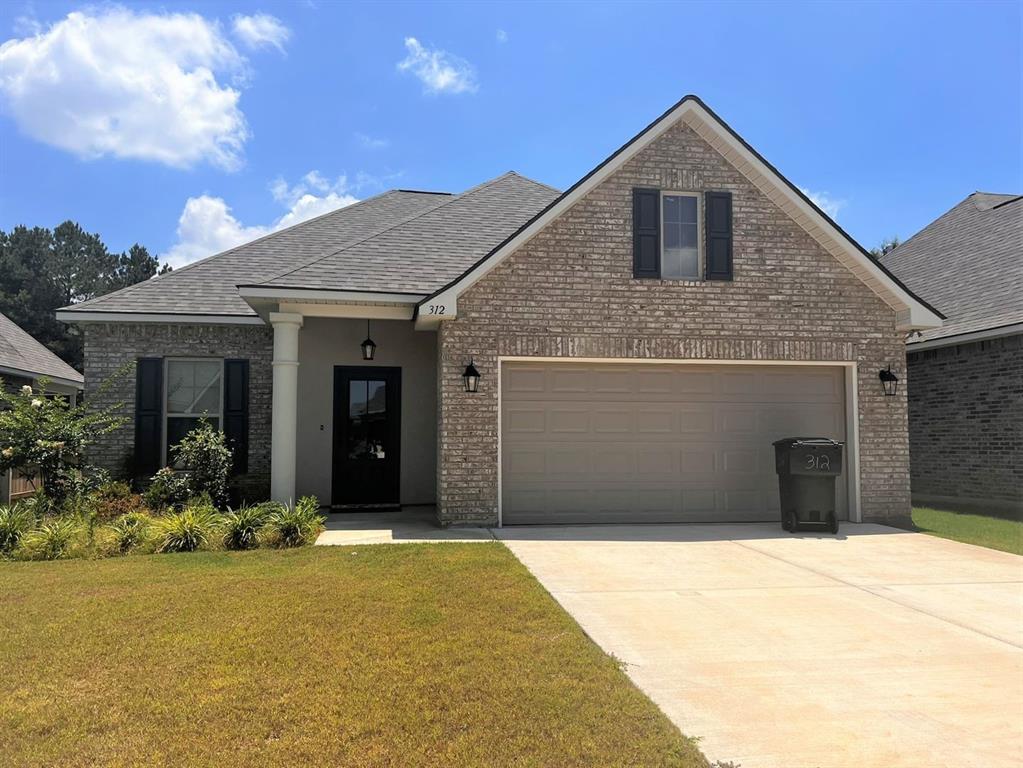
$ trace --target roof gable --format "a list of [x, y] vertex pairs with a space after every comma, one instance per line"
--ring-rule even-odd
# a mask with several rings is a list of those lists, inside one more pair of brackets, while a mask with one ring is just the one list
[[970, 195], [882, 258], [883, 264], [913, 289], [937, 302], [948, 315], [948, 321], [940, 328], [924, 332], [912, 343], [917, 344], [1023, 324], [1023, 196], [977, 192]]
[[943, 315], [913, 293], [869, 254], [696, 97], [690, 94], [668, 110], [505, 240], [459, 276], [420, 302], [416, 312], [419, 324], [431, 324], [456, 315], [458, 296], [646, 147], [678, 121], [683, 120], [729, 162], [890, 306], [897, 313], [897, 325], [902, 329], [938, 327]]

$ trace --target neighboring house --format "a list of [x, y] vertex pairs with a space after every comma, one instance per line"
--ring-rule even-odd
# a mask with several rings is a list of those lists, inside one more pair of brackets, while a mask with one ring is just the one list
[[[0, 386], [9, 391], [28, 385], [37, 388], [41, 379], [46, 379], [46, 392], [64, 396], [74, 403], [84, 384], [83, 376], [62, 360], [0, 312]], [[29, 482], [16, 473], [6, 471], [0, 473], [0, 505], [6, 505], [13, 499], [30, 493], [32, 489]]]
[[[942, 316], [902, 285], [694, 96], [675, 105], [564, 193], [510, 172], [458, 195], [393, 190], [140, 284], [60, 311], [59, 316], [84, 328], [87, 392], [127, 361], [138, 359], [137, 376], [95, 399], [125, 400], [135, 407], [136, 424], [108, 437], [95, 459], [115, 469], [134, 456], [135, 474], [145, 477], [165, 461], [167, 447], [205, 411], [228, 433], [242, 477], [255, 488], [268, 480], [273, 499], [284, 500], [311, 493], [336, 506], [436, 504], [440, 523], [485, 525], [543, 522], [732, 521], [778, 519], [778, 496], [772, 440], [793, 435], [827, 435], [847, 442], [847, 462], [838, 486], [840, 517], [880, 520], [908, 516], [910, 505], [907, 406], [904, 390], [887, 397], [878, 378], [881, 368], [903, 373], [907, 332], [940, 327]], [[364, 361], [361, 343], [369, 336], [376, 345], [373, 361]], [[476, 370], [481, 376], [476, 393], [466, 377]]]
[[941, 307], [948, 317], [943, 326], [910, 338], [907, 348], [909, 387], [912, 493], [915, 503], [943, 506], [1023, 511], [1023, 196], [981, 193], [974, 193], [882, 258], [883, 264], [919, 294]]

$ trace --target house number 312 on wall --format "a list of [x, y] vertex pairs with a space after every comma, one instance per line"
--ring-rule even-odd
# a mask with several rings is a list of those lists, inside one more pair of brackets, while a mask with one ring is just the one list
[[446, 306], [438, 304], [428, 304], [427, 307], [427, 314], [432, 315], [444, 315], [446, 311]]
[[830, 469], [830, 457], [826, 454], [807, 454], [805, 469], [812, 469], [826, 471]]

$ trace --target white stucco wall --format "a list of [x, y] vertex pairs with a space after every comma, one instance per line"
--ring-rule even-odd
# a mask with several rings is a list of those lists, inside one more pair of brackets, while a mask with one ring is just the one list
[[401, 438], [401, 477], [400, 500], [403, 505], [436, 503], [436, 333], [415, 331], [410, 321], [372, 321], [371, 335], [377, 346], [376, 359], [371, 362], [362, 361], [360, 344], [366, 335], [366, 322], [362, 320], [306, 318], [299, 334], [298, 431], [296, 495], [315, 494], [323, 504], [330, 504], [333, 442], [333, 385], [334, 367], [339, 365], [400, 367], [402, 371]]

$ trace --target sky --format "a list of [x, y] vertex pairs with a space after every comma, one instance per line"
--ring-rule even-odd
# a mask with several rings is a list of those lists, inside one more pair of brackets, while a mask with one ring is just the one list
[[320, 0], [241, 2], [80, 3], [9, 0], [0, 7], [0, 166], [0, 230], [75, 220], [118, 252], [137, 242], [177, 266], [390, 188], [462, 191], [510, 169], [561, 189], [570, 186], [684, 95], [695, 93], [866, 248], [894, 235], [906, 239], [973, 191], [1023, 193], [1023, 2], [745, 3], [343, 3]]

